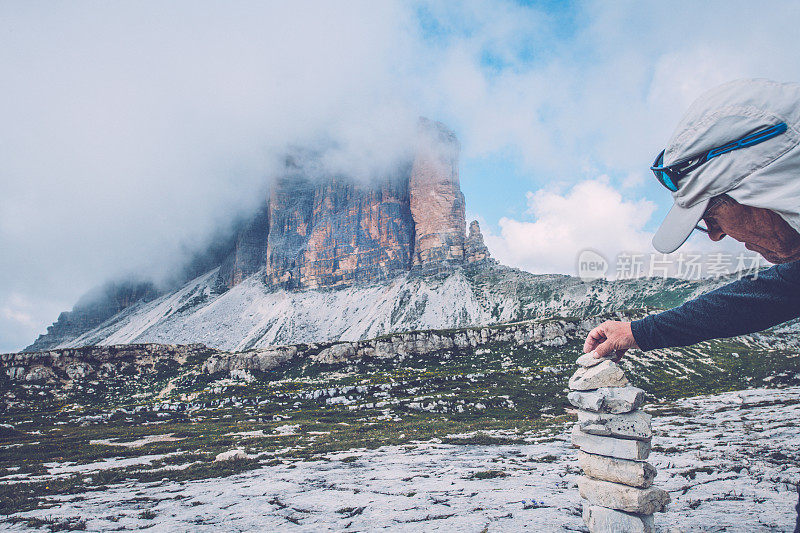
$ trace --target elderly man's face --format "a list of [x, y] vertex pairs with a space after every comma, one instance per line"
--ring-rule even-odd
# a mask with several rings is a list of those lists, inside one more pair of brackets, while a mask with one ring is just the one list
[[722, 201], [707, 211], [703, 218], [709, 230], [709, 237], [714, 241], [719, 241], [727, 235], [738, 241], [745, 243], [745, 247], [760, 254], [771, 263], [783, 263], [800, 260], [800, 235], [782, 217], [770, 210], [742, 205], [726, 195]]

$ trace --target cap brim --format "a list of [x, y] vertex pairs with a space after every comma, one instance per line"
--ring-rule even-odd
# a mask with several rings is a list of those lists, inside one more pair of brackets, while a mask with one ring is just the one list
[[652, 243], [655, 249], [662, 253], [671, 253], [678, 249], [686, 240], [692, 232], [704, 213], [710, 200], [706, 199], [688, 208], [682, 207], [676, 204], [671, 208], [652, 240]]

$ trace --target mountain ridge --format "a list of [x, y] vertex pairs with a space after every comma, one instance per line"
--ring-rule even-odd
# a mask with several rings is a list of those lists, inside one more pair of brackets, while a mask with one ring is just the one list
[[602, 280], [587, 282], [568, 275], [538, 275], [491, 263], [481, 263], [455, 268], [437, 275], [410, 272], [387, 281], [335, 289], [288, 290], [267, 285], [260, 270], [230, 289], [219, 292], [215, 285], [219, 269], [211, 270], [173, 291], [146, 302], [140, 301], [79, 336], [62, 342], [50, 348], [72, 348], [87, 345], [108, 345], [129, 343], [204, 344], [217, 349], [240, 350], [278, 345], [339, 340], [356, 341], [402, 331], [467, 327], [557, 316], [589, 317], [601, 313], [641, 307], [664, 308], [676, 305], [724, 282], [720, 280], [693, 281], [653, 278], [609, 282]]

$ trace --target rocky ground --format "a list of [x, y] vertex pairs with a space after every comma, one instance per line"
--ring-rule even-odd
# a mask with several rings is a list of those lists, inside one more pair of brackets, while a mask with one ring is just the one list
[[[406, 529], [559, 531], [580, 528], [576, 452], [568, 447], [567, 434], [576, 417], [567, 403], [568, 380], [590, 323], [577, 319], [552, 319], [481, 328], [402, 333], [357, 343], [322, 343], [227, 354], [202, 346], [128, 345], [0, 356], [0, 505], [1, 529], [98, 530], [149, 528], [156, 530], [341, 530]], [[660, 470], [656, 485], [670, 491], [674, 506], [657, 523], [682, 530], [791, 531], [798, 478], [797, 425], [800, 396], [800, 356], [780, 335], [708, 341], [688, 348], [630, 353], [620, 364], [633, 385], [645, 390], [656, 432], [651, 462]], [[215, 461], [216, 456], [236, 450], [239, 460]]]
[[[143, 452], [86, 464], [48, 463], [46, 472], [21, 476], [36, 482], [73, 474], [95, 477], [100, 483], [82, 493], [47, 497], [38, 509], [11, 514], [1, 524], [10, 531], [84, 528], [91, 531], [146, 529], [153, 531], [360, 531], [384, 529], [395, 531], [585, 531], [579, 513], [576, 454], [567, 441], [570, 422], [556, 421], [552, 427], [526, 431], [488, 430], [371, 449], [355, 448], [305, 458], [285, 457], [239, 474], [180, 482], [166, 474], [147, 481], [124, 480], [102, 484], [102, 472], [123, 466], [143, 468], [163, 460], [167, 454], [149, 455], [147, 444], [128, 442]], [[666, 513], [655, 515], [660, 531], [793, 531], [796, 518], [797, 487], [800, 476], [800, 386], [780, 389], [756, 389], [683, 399], [649, 406], [655, 432], [652, 462], [658, 469], [657, 485], [669, 491], [673, 502]], [[298, 427], [288, 422], [277, 428], [289, 441]], [[161, 470], [186, 468], [187, 464], [171, 464]], [[18, 477], [9, 471], [0, 482]]]

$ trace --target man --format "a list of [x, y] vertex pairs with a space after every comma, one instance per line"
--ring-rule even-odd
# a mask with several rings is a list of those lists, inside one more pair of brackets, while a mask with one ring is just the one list
[[[800, 84], [779, 84], [766, 80], [738, 80], [712, 90], [700, 97], [686, 113], [664, 151], [660, 153], [651, 169], [660, 183], [672, 192], [674, 204], [653, 239], [653, 246], [662, 253], [671, 253], [679, 248], [695, 228], [705, 231], [713, 242], [728, 235], [776, 265], [755, 277], [746, 277], [703, 295], [676, 308], [632, 322], [607, 321], [592, 330], [585, 341], [584, 352], [596, 351], [596, 357], [610, 356], [618, 362], [631, 347], [645, 350], [690, 345], [704, 340], [736, 336], [762, 330], [800, 316], [800, 135]], [[797, 505], [798, 516], [795, 532], [800, 533], [800, 500]], [[707, 227], [696, 226], [702, 218]]]
[[[595, 351], [598, 357], [609, 356], [618, 361], [630, 347], [646, 350], [694, 344], [704, 340], [736, 336], [762, 330], [800, 316], [800, 84], [779, 83], [766, 80], [738, 80], [712, 90], [702, 96], [690, 107], [664, 150], [651, 168], [661, 184], [672, 192], [674, 204], [653, 239], [653, 245], [659, 252], [670, 253], [678, 249], [694, 229], [705, 230], [711, 240], [718, 241], [728, 235], [777, 265], [755, 276], [746, 277], [703, 295], [676, 308], [631, 322], [607, 321], [592, 330], [587, 337], [583, 352]], [[696, 226], [702, 218], [707, 227]]]

